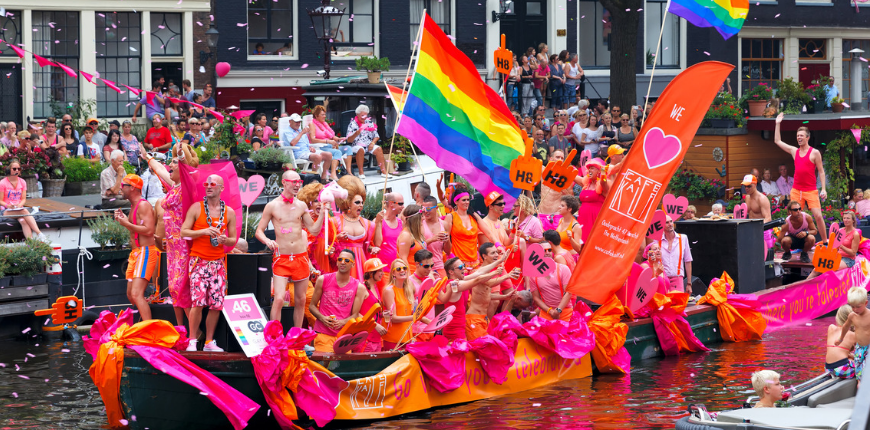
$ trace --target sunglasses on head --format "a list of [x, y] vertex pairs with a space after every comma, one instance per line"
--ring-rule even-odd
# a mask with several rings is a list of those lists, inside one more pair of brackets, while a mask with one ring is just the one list
[[217, 187], [219, 184], [217, 182], [211, 181], [213, 182], [204, 182], [203, 186], [207, 188], [210, 187]]
[[339, 263], [350, 263], [354, 262], [354, 260], [350, 258], [339, 257], [337, 260]]

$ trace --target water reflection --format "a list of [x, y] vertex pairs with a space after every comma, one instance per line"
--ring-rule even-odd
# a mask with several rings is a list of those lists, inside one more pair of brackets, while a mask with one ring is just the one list
[[[630, 376], [604, 375], [572, 381], [521, 393], [411, 415], [389, 421], [333, 423], [329, 428], [422, 429], [476, 429], [505, 428], [532, 429], [592, 428], [601, 429], [671, 429], [690, 403], [705, 403], [710, 410], [737, 407], [750, 395], [749, 376], [755, 369], [770, 368], [779, 372], [788, 387], [823, 372], [825, 327], [834, 321], [830, 318], [765, 335], [761, 342], [713, 345], [712, 352], [637, 362]], [[38, 345], [32, 339], [28, 342], [5, 342], [0, 353], [0, 383], [0, 429], [55, 428], [100, 429], [105, 419], [105, 412], [97, 390], [86, 373], [91, 359], [79, 344], [54, 343]]]

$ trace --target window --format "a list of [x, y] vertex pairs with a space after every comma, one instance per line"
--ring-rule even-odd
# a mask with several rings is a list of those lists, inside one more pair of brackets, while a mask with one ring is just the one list
[[441, 29], [447, 34], [451, 35], [451, 4], [452, 0], [410, 0], [410, 10], [411, 30], [410, 34], [411, 42], [411, 49], [413, 50], [413, 43], [417, 35], [420, 25], [420, 20], [424, 9]]
[[647, 68], [651, 68], [654, 60], [656, 67], [675, 68], [680, 68], [680, 30], [681, 18], [672, 14], [666, 17], [665, 27], [662, 33], [661, 45], [658, 50], [658, 57], [655, 56], [657, 43], [661, 29], [661, 23], [663, 19], [663, 14], [667, 13], [667, 2], [659, 0], [647, 0], [645, 12], [646, 22], [646, 60]]
[[183, 56], [183, 33], [182, 14], [178, 13], [151, 13], [151, 56]]
[[7, 42], [4, 44], [0, 42], [0, 57], [7, 56], [18, 56], [8, 45], [17, 45], [23, 42], [21, 35], [21, 28], [22, 20], [20, 11], [7, 11], [6, 16], [0, 16], [0, 40]]
[[[142, 33], [139, 13], [128, 12], [117, 13], [112, 12], [96, 12], [96, 46], [97, 50], [96, 61], [97, 69], [103, 77], [113, 82], [126, 84], [134, 87], [141, 88], [141, 41]], [[103, 85], [97, 85], [97, 112], [99, 116], [112, 117], [119, 117], [132, 115], [136, 100], [130, 93], [120, 94]]]
[[294, 0], [248, 0], [248, 49], [249, 55], [272, 55], [289, 56], [293, 55], [293, 31], [294, 19], [293, 14]]
[[612, 16], [598, 1], [580, 1], [578, 4], [581, 17], [580, 24], [579, 39], [584, 42], [580, 50], [580, 64], [585, 68], [606, 67], [610, 65], [610, 37], [612, 29]]
[[348, 0], [345, 14], [339, 23], [334, 17], [332, 26], [335, 53], [334, 60], [347, 56], [369, 56], [374, 55], [374, 9], [373, 4], [375, 0]]
[[782, 78], [783, 58], [783, 39], [741, 39], [742, 54], [741, 67], [742, 88], [744, 93], [760, 83], [766, 83], [776, 89]]
[[[79, 70], [79, 49], [78, 40], [80, 36], [79, 17], [78, 12], [46, 12], [34, 11], [32, 15], [33, 27], [33, 52], [52, 61], [61, 63], [75, 70]], [[53, 115], [53, 103], [58, 108], [79, 102], [79, 80], [69, 76], [60, 68], [50, 66], [44, 67], [38, 67], [33, 65], [34, 91], [34, 118], [46, 118]]]
[[[840, 97], [844, 98], [847, 103], [851, 103], [851, 86], [853, 82], [851, 72], [852, 54], [848, 52], [856, 48], [863, 50], [864, 54], [856, 54], [860, 56], [866, 55], [867, 52], [870, 52], [870, 40], [843, 40], [842, 50], [843, 62], [842, 70], [843, 76], [840, 86]], [[859, 59], [856, 60], [862, 62], [861, 92], [865, 96], [870, 88], [870, 76], [868, 76], [868, 68], [864, 62]]]
[[799, 58], [802, 60], [822, 60], [826, 59], [826, 39], [799, 39]]

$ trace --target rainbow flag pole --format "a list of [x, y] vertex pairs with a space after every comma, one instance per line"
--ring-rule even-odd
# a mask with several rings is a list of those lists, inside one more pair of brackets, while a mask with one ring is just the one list
[[[651, 86], [653, 81], [656, 65], [658, 61], [662, 37], [663, 37], [663, 32], [665, 25], [667, 19], [668, 13], [664, 13], [662, 22], [660, 28], [660, 33], [658, 39], [652, 68], [651, 75], [646, 96], [644, 100], [644, 107], [641, 115], [642, 117], [641, 123], [645, 121], [646, 110], [649, 101], [649, 97], [651, 90]], [[670, 10], [671, 0], [668, 0], [666, 7], [666, 10]]]

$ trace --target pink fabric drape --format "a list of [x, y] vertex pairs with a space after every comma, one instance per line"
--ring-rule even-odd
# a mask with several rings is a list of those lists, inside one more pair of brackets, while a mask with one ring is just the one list
[[442, 393], [454, 390], [460, 387], [464, 381], [466, 365], [465, 353], [471, 350], [471, 346], [463, 339], [456, 339], [451, 344], [445, 336], [435, 336], [432, 340], [424, 342], [415, 342], [407, 345], [406, 349], [419, 363], [431, 386]]
[[507, 379], [507, 372], [514, 363], [515, 359], [514, 352], [507, 347], [504, 342], [491, 335], [487, 334], [476, 339], [470, 342], [471, 350], [475, 355], [479, 361], [481, 366], [493, 382], [500, 385], [504, 383]]

